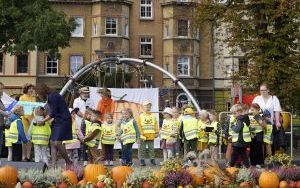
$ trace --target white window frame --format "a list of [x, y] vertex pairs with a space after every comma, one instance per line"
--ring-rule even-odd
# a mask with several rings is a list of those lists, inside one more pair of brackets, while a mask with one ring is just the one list
[[[69, 73], [70, 75], [74, 75], [79, 69], [80, 71], [80, 67], [82, 68], [84, 64], [83, 56], [81, 55], [70, 55], [69, 60]], [[75, 63], [76, 64], [76, 68], [77, 68], [76, 72], [73, 73], [72, 68], [72, 63]], [[80, 63], [79, 59], [76, 59], [80, 57], [82, 61]], [[72, 62], [72, 58], [75, 58], [75, 62]], [[77, 65], [80, 64], [82, 65]]]
[[98, 24], [97, 23], [93, 23], [92, 28], [92, 36], [97, 36], [98, 34]]
[[124, 26], [124, 36], [129, 37], [129, 25], [127, 22]]
[[[153, 0], [140, 0], [140, 19], [153, 19]], [[150, 15], [146, 15], [148, 11], [147, 12], [147, 8], [150, 8], [151, 9], [150, 14], [152, 15], [148, 16]], [[143, 16], [142, 13], [142, 9], [146, 10], [145, 11], [145, 13]], [[147, 3], [151, 2], [150, 3], [150, 4]], [[143, 2], [145, 3], [142, 3]]]
[[[105, 20], [105, 35], [116, 36], [118, 35], [118, 18], [114, 17], [106, 17]], [[108, 19], [114, 19], [116, 23], [115, 22], [116, 26], [116, 29], [115, 27], [116, 33], [111, 34], [113, 33], [107, 33], [107, 29], [111, 29], [111, 30], [115, 28], [107, 28], [107, 23]]]
[[[140, 40], [140, 55], [141, 57], [152, 58], [153, 56], [153, 38], [151, 37], [141, 37]], [[151, 44], [151, 53], [150, 55], [144, 54], [146, 55], [142, 54], [142, 45], [149, 45], [147, 44]], [[149, 41], [142, 41], [143, 39], [148, 40], [146, 39], [150, 39], [150, 43]]]
[[110, 64], [106, 64], [105, 67], [105, 73], [109, 75], [114, 74], [112, 73], [117, 73], [118, 69], [118, 68], [117, 64], [113, 63], [108, 63]]
[[[48, 75], [58, 75], [59, 71], [59, 61], [60, 60], [56, 59], [56, 67], [57, 72], [55, 73], [48, 73], [48, 68], [55, 68], [54, 66], [48, 67], [48, 58], [50, 56], [46, 55], [45, 60], [45, 74]], [[49, 62], [55, 62], [55, 60], [50, 60]]]
[[[79, 17], [74, 17], [76, 23], [79, 24], [80, 24], [82, 25], [78, 25], [75, 29], [71, 34], [72, 37], [84, 37], [84, 19], [85, 18], [81, 17], [77, 16]], [[82, 24], [80, 23], [78, 22], [79, 18], [82, 22]]]
[[[178, 56], [177, 59], [177, 66], [176, 64], [177, 72], [177, 76], [184, 76], [182, 77], [190, 76], [190, 57], [188, 56]], [[183, 71], [180, 72], [184, 72], [184, 67], [183, 66], [187, 64], [188, 66], [188, 70], [187, 74], [180, 74], [178, 70], [179, 70], [179, 65], [182, 65], [181, 69], [183, 69]], [[186, 59], [187, 59], [187, 62], [183, 62], [179, 60], [183, 59], [181, 60]]]
[[[177, 22], [177, 36], [182, 38], [189, 37], [189, 31], [190, 21], [187, 19], [178, 19]], [[187, 21], [187, 35], [179, 35], [179, 22], [182, 21]]]

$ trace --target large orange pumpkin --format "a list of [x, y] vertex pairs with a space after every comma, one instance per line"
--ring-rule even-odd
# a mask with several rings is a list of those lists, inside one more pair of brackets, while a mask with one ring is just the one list
[[101, 164], [88, 164], [84, 169], [84, 178], [86, 182], [91, 182], [95, 184], [96, 182], [97, 184], [97, 177], [100, 175], [106, 175], [106, 168]]
[[18, 174], [17, 169], [13, 166], [6, 165], [8, 166], [1, 167], [0, 170], [0, 183], [1, 187], [2, 185], [6, 188], [14, 188], [17, 183]]
[[117, 186], [117, 188], [121, 188], [123, 184], [126, 180], [127, 176], [133, 172], [132, 168], [127, 166], [119, 166], [112, 168], [111, 173], [112, 178], [116, 184]]
[[205, 181], [204, 177], [199, 174], [199, 170], [198, 167], [190, 167], [186, 170], [191, 174], [192, 178], [192, 185], [196, 187], [196, 186], [200, 186], [204, 185], [204, 181]]
[[67, 171], [63, 171], [62, 174], [64, 177], [68, 178], [68, 179], [72, 185], [76, 185], [78, 182], [77, 176], [74, 171], [68, 170]]
[[271, 171], [266, 171], [262, 172], [259, 178], [259, 186], [262, 188], [274, 188], [279, 186], [279, 179], [276, 173]]
[[231, 177], [235, 177], [239, 170], [238, 168], [234, 167], [229, 167], [225, 169], [227, 170], [226, 171], [229, 173]]

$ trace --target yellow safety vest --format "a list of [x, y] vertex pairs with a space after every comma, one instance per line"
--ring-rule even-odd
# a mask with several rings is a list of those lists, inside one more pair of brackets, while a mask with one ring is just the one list
[[177, 139], [174, 137], [171, 136], [174, 135], [175, 132], [177, 135], [177, 131], [178, 127], [175, 120], [171, 119], [166, 119], [164, 120], [163, 121], [162, 127], [160, 131], [160, 135], [161, 139], [170, 140], [173, 138]]
[[213, 127], [213, 131], [211, 132], [209, 132], [209, 136], [208, 143], [211, 144], [215, 144], [217, 143], [218, 135], [214, 132], [217, 131], [218, 126], [218, 122], [215, 121], [213, 122], [212, 123], [207, 125], [207, 127]]
[[101, 126], [97, 123], [92, 123], [88, 130], [87, 134], [85, 135], [89, 136], [88, 135], [96, 130], [100, 130], [100, 134], [99, 132], [98, 135], [97, 135], [91, 140], [87, 142], [85, 142], [86, 145], [90, 147], [98, 147], [99, 141], [100, 141], [101, 131]]
[[114, 124], [109, 125], [107, 124], [103, 124], [102, 127], [103, 132], [102, 133], [101, 140], [102, 144], [109, 144], [113, 145], [115, 143], [116, 139], [116, 125]]
[[9, 135], [8, 133], [8, 138], [12, 144], [16, 143], [18, 142], [18, 138], [19, 134], [17, 127], [17, 121], [21, 121], [21, 119], [19, 118], [15, 120], [10, 124]]
[[85, 122], [86, 127], [85, 128], [85, 132], [86, 136], [88, 132], [90, 128], [90, 127], [92, 124], [90, 121], [86, 120], [84, 120]]
[[259, 133], [263, 131], [262, 127], [261, 127], [257, 121], [255, 120], [253, 115], [249, 115], [250, 122], [250, 126], [255, 127], [255, 130], [251, 132], [255, 133]]
[[[247, 123], [243, 123], [244, 127], [243, 125], [243, 132], [242, 134], [244, 142], [251, 142], [251, 139], [249, 127], [245, 124]], [[234, 134], [232, 136], [232, 141], [233, 143], [238, 141], [239, 133], [234, 132]]]
[[11, 141], [9, 137], [9, 129], [5, 129], [5, 146], [7, 147], [11, 147], [12, 145]]
[[70, 144], [78, 142], [77, 134], [76, 129], [75, 121], [72, 121], [72, 140], [69, 140], [63, 141], [63, 144]]
[[207, 123], [200, 120], [199, 119], [198, 125], [199, 123], [198, 127], [199, 125], [198, 134], [198, 141], [206, 143], [208, 142], [208, 137], [205, 133], [205, 129], [208, 125]]
[[141, 124], [142, 130], [143, 128], [143, 133], [148, 134], [155, 133], [155, 126], [154, 128], [156, 119], [154, 115], [155, 114], [151, 114], [149, 115], [145, 113], [142, 113], [140, 116]]
[[185, 119], [182, 120], [183, 124], [183, 130], [186, 140], [191, 140], [197, 138], [198, 138], [198, 120], [196, 118], [192, 117], [188, 119], [183, 118]]
[[49, 122], [45, 122], [44, 126], [34, 125], [32, 129], [31, 139], [33, 144], [42, 145], [48, 145], [51, 133], [50, 123]]
[[228, 130], [229, 136], [231, 136], [235, 133], [234, 132], [231, 128], [231, 126], [236, 124], [237, 120], [233, 115], [230, 115], [229, 125]]
[[271, 124], [267, 124], [266, 127], [266, 131], [265, 129], [263, 141], [268, 144], [272, 144], [272, 137], [273, 125]]
[[136, 141], [136, 131], [134, 127], [133, 120], [133, 119], [129, 121], [130, 122], [124, 123], [122, 121], [121, 126], [122, 133], [121, 137], [121, 140], [124, 145], [126, 144], [135, 143]]

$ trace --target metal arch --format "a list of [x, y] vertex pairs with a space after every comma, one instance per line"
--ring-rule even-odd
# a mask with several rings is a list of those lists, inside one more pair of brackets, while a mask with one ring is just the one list
[[87, 72], [89, 71], [95, 66], [99, 64], [103, 64], [112, 63], [121, 64], [123, 63], [133, 67], [138, 64], [139, 65], [146, 65], [155, 69], [163, 73], [173, 80], [176, 84], [178, 84], [180, 88], [184, 91], [191, 100], [197, 111], [199, 113], [201, 109], [200, 108], [197, 102], [189, 91], [180, 80], [179, 80], [173, 75], [164, 69], [150, 62], [144, 60], [131, 58], [130, 58], [129, 58], [109, 57], [111, 58], [104, 58], [98, 61], [89, 64], [85, 66], [81, 69], [74, 75], [69, 80], [65, 85], [60, 92], [60, 95], [64, 95], [69, 87], [73, 84], [72, 83], [78, 79]]

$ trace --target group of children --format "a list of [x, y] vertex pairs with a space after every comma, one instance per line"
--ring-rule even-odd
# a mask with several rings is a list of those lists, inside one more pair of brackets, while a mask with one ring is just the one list
[[[249, 110], [245, 105], [236, 104], [232, 106], [230, 118], [227, 129], [222, 129], [218, 121], [218, 115], [213, 111], [209, 112], [205, 110], [201, 110], [197, 119], [194, 111], [191, 107], [183, 106], [181, 115], [177, 107], [169, 108], [165, 108], [163, 112], [163, 121], [160, 127], [158, 135], [161, 141], [161, 147], [163, 154], [163, 159], [166, 160], [179, 155], [183, 152], [183, 157], [192, 151], [200, 153], [205, 151], [211, 155], [211, 159], [217, 160], [219, 146], [225, 138], [227, 141], [227, 148], [226, 157], [230, 166], [234, 166], [240, 156], [246, 168], [250, 166], [247, 152], [251, 147], [250, 154], [250, 160], [252, 165], [263, 165], [264, 156], [268, 156], [272, 155], [271, 147], [273, 127], [270, 121], [271, 116], [268, 111], [261, 113], [258, 104], [252, 104]], [[88, 162], [93, 163], [100, 159], [103, 160], [105, 165], [114, 165], [114, 146], [117, 140], [121, 143], [121, 160], [123, 165], [132, 166], [132, 147], [134, 143], [140, 144], [145, 138], [145, 131], [141, 131], [133, 116], [132, 109], [126, 109], [122, 110], [122, 119], [117, 122], [113, 121], [113, 113], [105, 113], [103, 122], [100, 122], [100, 112], [88, 108], [85, 112], [80, 128], [75, 125], [75, 116], [79, 109], [69, 109], [72, 116], [72, 140], [65, 141], [63, 142], [74, 165], [78, 162], [79, 150], [83, 153], [87, 152]], [[25, 114], [22, 106], [16, 105], [13, 110], [13, 114], [10, 118], [10, 126], [7, 126], [5, 132], [5, 144], [8, 148], [8, 160], [19, 160], [14, 158], [14, 152], [22, 150], [22, 143], [26, 144], [31, 141], [34, 146], [34, 150], [35, 162], [43, 162], [48, 166], [49, 152], [49, 141], [51, 133], [51, 122], [47, 122], [43, 125], [36, 124], [46, 116], [46, 110], [42, 107], [38, 107], [34, 109], [31, 124], [27, 133], [25, 133], [22, 124], [21, 117]], [[264, 143], [265, 148], [255, 147]], [[258, 157], [256, 153], [262, 153]], [[262, 157], [262, 161], [256, 160]]]

